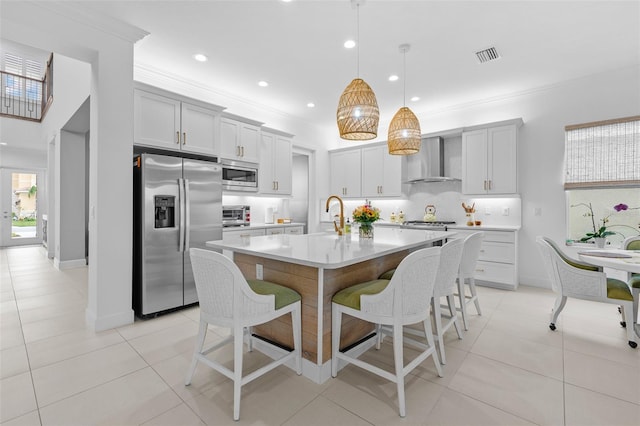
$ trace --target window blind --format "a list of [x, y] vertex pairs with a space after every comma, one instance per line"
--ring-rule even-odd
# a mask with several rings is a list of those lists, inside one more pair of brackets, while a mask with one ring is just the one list
[[565, 189], [630, 186], [640, 186], [640, 116], [569, 126], [565, 126]]

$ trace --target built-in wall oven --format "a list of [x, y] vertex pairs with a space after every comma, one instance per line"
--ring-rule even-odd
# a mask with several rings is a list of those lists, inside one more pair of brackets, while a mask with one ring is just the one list
[[253, 163], [223, 160], [222, 165], [222, 180], [223, 190], [230, 191], [253, 192], [258, 192], [258, 165]]

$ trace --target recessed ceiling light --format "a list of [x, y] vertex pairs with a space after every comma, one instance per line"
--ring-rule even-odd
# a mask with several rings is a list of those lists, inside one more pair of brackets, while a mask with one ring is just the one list
[[409, 99], [413, 102], [419, 101], [420, 99], [420, 97], [416, 96], [412, 97]]
[[0, 142], [0, 146], [6, 146], [9, 145], [5, 142]]
[[314, 108], [315, 106], [316, 105], [312, 102], [308, 102], [310, 103], [307, 103], [307, 107], [310, 108]]
[[261, 87], [267, 87], [269, 85], [267, 81], [262, 80], [258, 82], [258, 85]]
[[202, 62], [206, 62], [208, 58], [207, 57], [206, 55], [198, 53], [193, 56], [196, 61]]
[[356, 42], [353, 40], [348, 40], [344, 42], [344, 47], [348, 49], [354, 48], [356, 46]]
[[398, 75], [390, 75], [388, 79], [389, 81], [393, 82], [398, 80], [399, 79]]
[[293, 1], [291, 0], [280, 0], [283, 2], [287, 3]]

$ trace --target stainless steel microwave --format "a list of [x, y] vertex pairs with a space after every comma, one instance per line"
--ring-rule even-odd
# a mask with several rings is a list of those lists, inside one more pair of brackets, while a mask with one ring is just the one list
[[223, 160], [222, 165], [222, 180], [223, 190], [229, 191], [258, 192], [258, 164]]

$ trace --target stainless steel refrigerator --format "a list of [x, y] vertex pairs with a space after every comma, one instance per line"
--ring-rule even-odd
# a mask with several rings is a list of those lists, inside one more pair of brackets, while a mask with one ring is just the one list
[[205, 241], [222, 239], [222, 167], [217, 162], [154, 154], [141, 154], [134, 157], [133, 309], [138, 317], [148, 317], [193, 304], [198, 301], [189, 255], [189, 247], [205, 248]]

